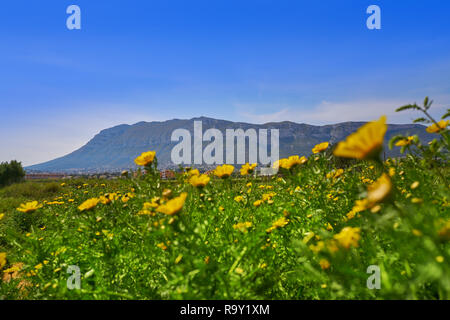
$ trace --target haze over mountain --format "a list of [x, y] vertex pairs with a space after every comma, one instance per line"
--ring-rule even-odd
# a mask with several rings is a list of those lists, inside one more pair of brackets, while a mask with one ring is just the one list
[[[317, 126], [286, 121], [277, 123], [255, 124], [236, 122], [201, 117], [188, 120], [175, 119], [161, 122], [141, 122], [131, 125], [124, 124], [103, 130], [92, 138], [88, 143], [79, 149], [62, 157], [46, 162], [26, 167], [27, 171], [58, 172], [72, 173], [83, 172], [110, 172], [136, 168], [133, 160], [144, 151], [155, 150], [158, 158], [158, 167], [162, 169], [176, 167], [171, 160], [171, 150], [179, 141], [171, 142], [172, 131], [182, 128], [187, 129], [193, 138], [194, 121], [202, 121], [203, 132], [210, 128], [215, 128], [220, 130], [225, 138], [225, 129], [236, 129], [240, 128], [245, 130], [252, 128], [256, 130], [263, 129], [279, 129], [280, 139], [280, 158], [295, 154], [307, 156], [311, 154], [311, 148], [318, 143], [328, 141], [332, 144], [342, 140], [347, 136], [358, 129], [365, 122], [347, 122], [329, 125]], [[415, 124], [396, 125], [390, 124], [385, 139], [385, 148], [386, 156], [395, 156], [399, 155], [398, 147], [390, 151], [386, 144], [393, 135], [401, 134], [418, 135], [425, 142], [431, 141], [434, 137], [427, 133], [424, 126]], [[204, 149], [210, 142], [203, 142]]]

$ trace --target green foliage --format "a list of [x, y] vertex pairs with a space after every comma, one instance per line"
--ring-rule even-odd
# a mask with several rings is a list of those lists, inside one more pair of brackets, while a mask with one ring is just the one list
[[21, 163], [14, 160], [13, 160], [8, 163], [9, 162], [2, 162], [0, 165], [0, 187], [1, 187], [15, 183], [21, 181], [25, 176], [25, 172], [22, 167]]
[[[357, 199], [364, 197], [366, 186], [381, 175], [380, 169], [367, 162], [354, 163], [338, 178], [328, 177], [330, 157], [322, 155], [288, 175], [267, 179], [241, 178], [231, 181], [214, 179], [201, 191], [185, 183], [182, 174], [177, 181], [165, 182], [155, 188], [147, 178], [102, 184], [94, 180], [79, 181], [77, 185], [68, 180], [57, 194], [48, 194], [48, 203], [33, 213], [20, 213], [13, 207], [7, 209], [6, 216], [0, 223], [0, 243], [8, 256], [8, 268], [19, 262], [24, 263], [23, 277], [1, 287], [0, 296], [11, 298], [25, 298], [17, 286], [24, 278], [32, 284], [26, 288], [26, 298], [37, 299], [320, 299], [450, 299], [450, 243], [439, 235], [450, 215], [448, 208], [450, 195], [436, 170], [441, 170], [448, 182], [449, 168], [430, 168], [421, 164], [420, 158], [411, 157], [386, 163], [385, 169], [393, 168], [397, 173], [391, 178], [394, 187], [392, 200], [383, 204], [379, 212], [364, 211], [350, 221], [345, 217]], [[145, 202], [161, 194], [165, 188], [170, 188], [174, 196], [187, 191], [189, 196], [182, 211], [172, 217], [157, 213], [153, 215], [137, 215]], [[361, 239], [358, 247], [339, 250], [337, 254], [314, 253], [310, 246], [331, 239], [346, 226], [361, 227]], [[134, 197], [125, 203], [119, 198], [108, 205], [99, 204], [90, 211], [80, 212], [77, 208], [84, 200], [117, 191], [134, 193]], [[369, 290], [366, 286], [368, 265], [379, 265], [382, 271], [382, 290]], [[78, 265], [82, 272], [82, 290], [67, 290], [68, 265]], [[272, 205], [267, 202], [256, 208], [252, 203], [270, 192], [275, 192]], [[282, 216], [290, 220], [288, 224], [269, 233], [267, 229]], [[252, 221], [252, 226], [245, 233], [233, 228], [238, 222]], [[330, 268], [323, 270], [319, 262], [324, 259], [330, 262]], [[242, 195], [244, 200], [238, 203], [233, 198]], [[419, 186], [412, 190], [411, 185], [417, 181]]]

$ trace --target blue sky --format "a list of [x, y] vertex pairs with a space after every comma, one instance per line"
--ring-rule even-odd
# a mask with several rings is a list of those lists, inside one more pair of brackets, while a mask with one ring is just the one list
[[[437, 115], [450, 105], [450, 2], [438, 0], [419, 1], [339, 0], [308, 1], [230, 0], [141, 0], [115, 1], [111, 0], [31, 1], [16, 0], [2, 3], [0, 14], [0, 161], [16, 159], [28, 165], [52, 159], [78, 149], [102, 129], [123, 123], [203, 116], [257, 123], [286, 120], [314, 124], [324, 124], [344, 121], [370, 120], [387, 113], [390, 123], [409, 123], [414, 114], [395, 115], [392, 110], [403, 104], [422, 100], [427, 94], [435, 100]], [[382, 30], [368, 30], [366, 26], [366, 9], [371, 3], [381, 7]], [[66, 29], [66, 9], [71, 3], [81, 7], [82, 30]]]

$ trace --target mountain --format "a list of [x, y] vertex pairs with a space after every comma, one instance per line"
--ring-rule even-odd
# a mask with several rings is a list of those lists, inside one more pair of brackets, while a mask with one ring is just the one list
[[[246, 130], [253, 127], [258, 133], [258, 129], [279, 129], [280, 157], [284, 157], [295, 154], [302, 155], [311, 155], [311, 148], [318, 143], [328, 141], [332, 144], [342, 140], [347, 136], [358, 129], [365, 122], [347, 122], [330, 125], [318, 126], [296, 123], [288, 121], [276, 123], [268, 123], [259, 125], [201, 117], [188, 120], [175, 119], [162, 122], [140, 122], [133, 125], [122, 124], [102, 131], [81, 148], [65, 156], [46, 162], [26, 167], [27, 171], [58, 172], [72, 173], [77, 172], [113, 172], [136, 167], [133, 160], [144, 151], [155, 150], [157, 154], [159, 168], [177, 167], [171, 163], [171, 150], [178, 142], [171, 142], [171, 136], [173, 131], [180, 128], [187, 129], [193, 138], [194, 121], [202, 121], [203, 132], [210, 128], [220, 129], [225, 138], [225, 129], [236, 129], [240, 128]], [[385, 139], [386, 144], [393, 135], [401, 134], [410, 135], [416, 134], [425, 142], [431, 141], [433, 137], [425, 131], [425, 127], [417, 124], [405, 125], [390, 124]], [[399, 156], [398, 149], [390, 150], [385, 146], [386, 156]], [[203, 147], [210, 143], [204, 142]]]

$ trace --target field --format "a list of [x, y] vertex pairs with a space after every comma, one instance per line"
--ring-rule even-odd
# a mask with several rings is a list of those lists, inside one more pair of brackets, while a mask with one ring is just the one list
[[[404, 148], [405, 156], [397, 159], [380, 159], [385, 124], [382, 118], [367, 125], [337, 146], [317, 145], [310, 156], [284, 158], [276, 165], [280, 173], [269, 177], [254, 177], [252, 166], [220, 166], [210, 177], [190, 169], [178, 173], [175, 180], [160, 180], [156, 170], [156, 154], [149, 152], [135, 160], [143, 168], [136, 177], [131, 172], [116, 180], [77, 180], [29, 182], [13, 185], [0, 190], [0, 239], [1, 299], [450, 299], [450, 231], [448, 145], [448, 122], [430, 123], [429, 132], [436, 133], [436, 141], [424, 146], [416, 137], [398, 137], [392, 141], [392, 148]], [[67, 286], [74, 269], [69, 265], [78, 267], [81, 274], [81, 289]]]

